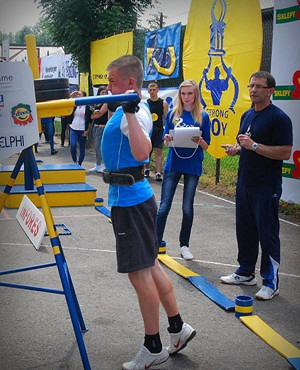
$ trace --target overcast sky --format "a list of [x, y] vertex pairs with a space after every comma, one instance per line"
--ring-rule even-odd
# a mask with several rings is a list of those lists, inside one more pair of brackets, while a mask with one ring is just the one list
[[[11, 32], [14, 34], [25, 26], [34, 26], [37, 22], [40, 16], [40, 11], [37, 7], [37, 4], [32, 0], [0, 0], [0, 31], [7, 33]], [[188, 14], [191, 2], [191, 0], [160, 0], [160, 5], [156, 6], [156, 8], [149, 10], [143, 15], [142, 20], [143, 26], [148, 27], [147, 20], [150, 14], [154, 13], [163, 12], [163, 14], [168, 16], [165, 21], [167, 26], [173, 24], [181, 22], [183, 26], [187, 24]], [[274, 0], [259, 0], [264, 7], [272, 7], [274, 3]]]
[[[11, 32], [14, 34], [24, 26], [34, 26], [37, 22], [40, 16], [40, 9], [37, 8], [37, 4], [32, 0], [0, 0], [0, 31], [7, 33]], [[161, 12], [169, 17], [166, 20], [167, 25], [173, 24], [179, 22], [186, 25], [188, 16], [191, 0], [160, 0], [161, 4], [154, 9], [149, 10], [143, 17], [142, 22], [145, 27], [149, 27], [146, 21], [148, 19], [150, 14]]]
[[0, 30], [8, 34], [10, 31], [14, 34], [18, 31], [24, 26], [34, 26], [37, 22], [40, 16], [40, 11], [37, 7], [37, 4], [32, 0], [0, 0]]

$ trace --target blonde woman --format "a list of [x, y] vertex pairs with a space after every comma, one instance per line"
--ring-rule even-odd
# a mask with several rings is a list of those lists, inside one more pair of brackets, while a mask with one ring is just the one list
[[[198, 86], [194, 80], [186, 80], [181, 83], [178, 93], [178, 102], [172, 111], [169, 111], [165, 119], [164, 140], [165, 145], [169, 146], [169, 150], [166, 162], [164, 168], [164, 172], [161, 195], [161, 201], [157, 216], [157, 233], [159, 246], [161, 245], [168, 215], [172, 205], [172, 201], [180, 178], [183, 176], [184, 182], [182, 209], [183, 214], [180, 234], [179, 239], [182, 257], [187, 260], [192, 260], [193, 256], [189, 248], [189, 243], [193, 220], [193, 208], [194, 198], [199, 179], [202, 173], [202, 163], [204, 156], [203, 152], [209, 147], [210, 141], [210, 122], [209, 115], [202, 108], [200, 102], [200, 95]], [[176, 147], [172, 145], [172, 138], [170, 134], [171, 129], [180, 130], [187, 127], [199, 127], [199, 133], [190, 140], [197, 144], [194, 148], [188, 147]]]

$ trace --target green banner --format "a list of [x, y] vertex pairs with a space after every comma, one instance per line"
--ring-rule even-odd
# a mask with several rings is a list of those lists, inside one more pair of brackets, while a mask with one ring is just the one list
[[273, 100], [299, 100], [299, 98], [294, 98], [292, 92], [297, 90], [296, 89], [295, 86], [291, 85], [285, 85], [281, 86], [276, 86], [275, 90], [273, 94]]
[[298, 177], [293, 177], [293, 169], [294, 171], [296, 170], [296, 166], [293, 164], [287, 163], [283, 163], [282, 170], [282, 176], [288, 178], [292, 178], [298, 180], [300, 180], [300, 178]]
[[276, 12], [276, 24], [291, 22], [299, 20], [300, 8], [300, 6], [296, 6], [298, 5], [292, 7], [280, 9], [279, 8]]

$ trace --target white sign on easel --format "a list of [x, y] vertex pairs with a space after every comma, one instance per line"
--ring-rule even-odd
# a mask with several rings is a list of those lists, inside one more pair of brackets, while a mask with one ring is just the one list
[[38, 142], [39, 138], [35, 92], [32, 72], [29, 66], [23, 62], [2, 62], [0, 65], [0, 161], [33, 145]]
[[22, 228], [36, 249], [38, 250], [44, 237], [46, 226], [45, 220], [43, 215], [38, 209], [30, 200], [26, 195], [24, 195], [16, 216], [16, 218]]

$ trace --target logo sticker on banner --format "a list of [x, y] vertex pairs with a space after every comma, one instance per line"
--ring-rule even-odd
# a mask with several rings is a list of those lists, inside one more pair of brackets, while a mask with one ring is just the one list
[[208, 151], [214, 158], [223, 158], [226, 154], [221, 144], [235, 144], [242, 113], [251, 107], [251, 103], [247, 87], [251, 74], [259, 70], [261, 61], [262, 49], [262, 26], [261, 13], [259, 1], [254, 0], [250, 2], [235, 0], [192, 0], [184, 39], [183, 62], [184, 79], [194, 79], [199, 85], [202, 105], [210, 115], [211, 123], [211, 144]]
[[179, 23], [154, 31], [148, 32], [145, 37], [144, 67], [144, 80], [148, 81], [151, 80], [158, 80], [168, 78], [174, 78], [178, 77], [179, 66], [180, 46], [181, 23]]

